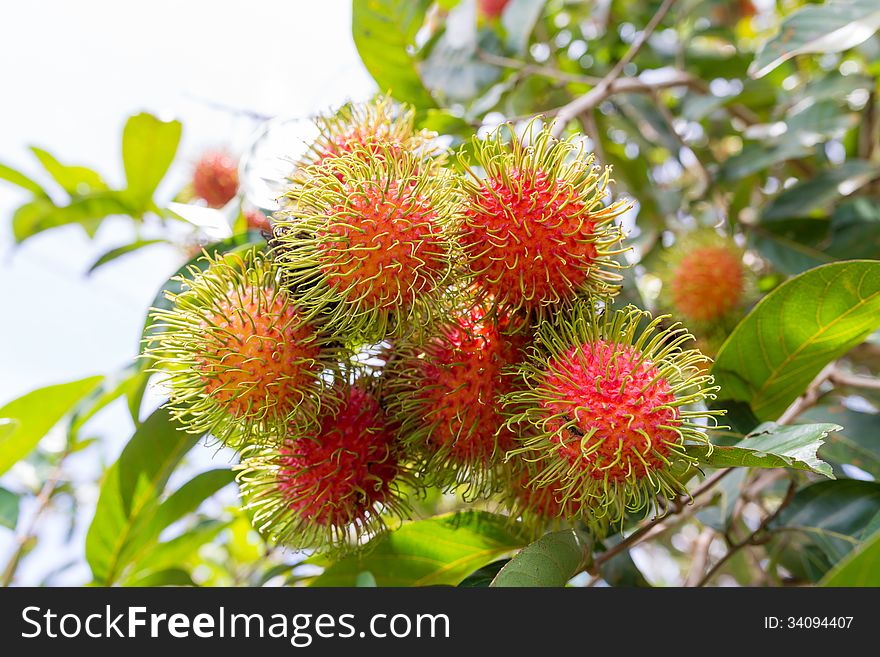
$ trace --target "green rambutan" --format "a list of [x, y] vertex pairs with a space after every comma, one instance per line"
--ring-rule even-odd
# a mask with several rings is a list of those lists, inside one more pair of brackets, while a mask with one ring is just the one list
[[455, 249], [453, 232], [459, 210], [459, 198], [453, 177], [444, 170], [429, 172], [421, 164], [421, 157], [407, 151], [395, 155], [383, 147], [381, 156], [359, 149], [333, 159], [332, 167], [314, 164], [294, 181], [287, 193], [288, 207], [275, 216], [274, 253], [287, 281], [311, 316], [326, 315], [329, 326], [345, 335], [379, 340], [406, 327], [414, 316], [429, 318], [436, 300], [450, 278]]
[[179, 294], [165, 293], [173, 307], [150, 311], [156, 333], [148, 340], [146, 356], [156, 360], [155, 370], [166, 372], [170, 407], [190, 433], [210, 432], [223, 443], [260, 442], [282, 436], [291, 422], [307, 423], [316, 419], [320, 404], [331, 402], [331, 396], [323, 392], [325, 374], [335, 366], [338, 351], [313, 322], [307, 321], [285, 288], [279, 284], [279, 271], [272, 261], [253, 249], [242, 255], [232, 253], [211, 257], [206, 254], [207, 268], [190, 267], [189, 276], [177, 279], [184, 287]]
[[523, 308], [544, 318], [552, 307], [573, 302], [579, 295], [594, 293], [608, 295], [614, 292], [619, 278], [612, 256], [623, 251], [616, 247], [623, 236], [615, 219], [631, 206], [623, 200], [603, 206], [610, 178], [610, 168], [601, 171], [593, 165], [593, 156], [585, 157], [572, 140], [555, 140], [547, 126], [537, 131], [532, 122], [525, 131], [529, 143], [514, 135], [508, 143], [504, 141], [505, 132], [512, 132], [511, 125], [502, 126], [486, 140], [474, 139], [475, 163], [483, 170], [481, 174], [474, 172], [468, 162], [462, 162], [470, 176], [463, 184], [466, 198], [461, 237], [475, 281], [501, 305], [515, 310]]
[[591, 304], [581, 303], [554, 324], [546, 322], [538, 329], [538, 345], [520, 371], [525, 387], [505, 395], [504, 404], [510, 415], [509, 422], [523, 433], [521, 446], [510, 453], [536, 462], [536, 472], [529, 485], [552, 490], [557, 503], [567, 508], [572, 504], [581, 515], [621, 522], [626, 512], [656, 508], [658, 497], [672, 498], [684, 491], [673, 466], [694, 462], [681, 448], [690, 443], [708, 444], [707, 421], [718, 413], [693, 407], [714, 396], [713, 378], [701, 373], [700, 365], [708, 360], [701, 352], [681, 348], [692, 336], [677, 325], [660, 331], [662, 319], [630, 306], [623, 310], [598, 312]]
[[224, 206], [237, 195], [239, 186], [238, 164], [234, 158], [227, 153], [219, 151], [209, 151], [202, 155], [195, 167], [192, 180], [192, 188], [194, 195], [205, 201], [209, 207], [220, 208]]
[[466, 485], [466, 497], [482, 495], [497, 487], [496, 474], [506, 452], [515, 446], [515, 434], [505, 423], [499, 396], [512, 390], [515, 381], [504, 373], [508, 367], [517, 364], [525, 358], [526, 335], [520, 331], [510, 335], [511, 317], [504, 313], [488, 314], [484, 305], [468, 303], [450, 310], [447, 316], [437, 322], [429, 334], [396, 346], [392, 351], [383, 376], [385, 397], [389, 409], [400, 424], [401, 439], [422, 461], [426, 484], [444, 487]]
[[311, 430], [292, 429], [282, 444], [253, 448], [244, 453], [238, 477], [246, 509], [253, 511], [255, 527], [271, 539], [295, 548], [318, 548], [322, 550], [344, 550], [385, 530], [387, 516], [405, 516], [407, 508], [401, 486], [409, 477], [400, 445], [396, 442], [394, 426], [381, 407], [369, 381], [362, 380], [351, 385], [340, 382], [335, 393], [342, 400], [334, 409], [328, 404], [323, 405], [319, 424]]

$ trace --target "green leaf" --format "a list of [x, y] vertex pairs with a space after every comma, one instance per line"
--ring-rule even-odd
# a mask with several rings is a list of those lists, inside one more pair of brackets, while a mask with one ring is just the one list
[[819, 454], [823, 459], [838, 464], [851, 464], [872, 475], [876, 480], [880, 478], [880, 415], [853, 411], [839, 404], [815, 406], [799, 416], [800, 421], [810, 422], [827, 421], [839, 424], [843, 427], [843, 431], [829, 435]]
[[135, 564], [130, 578], [125, 580], [128, 585], [150, 573], [154, 573], [172, 568], [191, 559], [203, 545], [214, 540], [219, 533], [228, 526], [228, 522], [217, 520], [206, 520], [195, 527], [168, 541], [156, 545], [142, 560]]
[[817, 581], [836, 563], [840, 562], [863, 538], [863, 532], [880, 510], [880, 483], [846, 479], [834, 481], [825, 481], [813, 484], [798, 491], [791, 503], [771, 524], [770, 528], [780, 542], [776, 544], [781, 564], [797, 576]]
[[869, 162], [861, 160], [850, 160], [837, 167], [823, 171], [814, 177], [789, 187], [766, 205], [761, 215], [762, 222], [803, 216], [825, 209], [841, 196], [842, 192], [850, 193], [868, 181], [878, 172]]
[[194, 586], [196, 585], [188, 571], [181, 568], [170, 568], [150, 573], [138, 578], [134, 578], [128, 583], [128, 586], [137, 587], [179, 586]]
[[107, 470], [100, 492], [94, 517], [86, 538], [86, 557], [97, 583], [108, 586], [118, 579], [127, 564], [122, 559], [130, 544], [139, 540], [139, 531], [148, 524], [159, 507], [159, 500], [168, 478], [186, 453], [198, 440], [198, 436], [186, 433], [165, 409], [159, 409], [152, 414], [137, 430], [124, 449], [118, 461]]
[[408, 586], [455, 585], [475, 570], [525, 545], [527, 540], [508, 518], [481, 511], [466, 511], [407, 523], [395, 531], [376, 539], [365, 554], [348, 557], [330, 566], [319, 576], [312, 581], [312, 586], [353, 586], [359, 573], [366, 571], [373, 573], [378, 586]]
[[717, 468], [736, 467], [767, 468], [780, 468], [787, 467], [814, 472], [833, 479], [832, 467], [817, 456], [817, 452], [830, 432], [839, 431], [841, 427], [835, 424], [816, 424], [784, 426], [771, 422], [766, 422], [734, 446], [714, 446], [710, 454], [707, 445], [689, 445], [685, 448], [687, 453], [709, 466]]
[[88, 234], [93, 235], [103, 219], [113, 215], [131, 215], [133, 211], [131, 204], [121, 191], [105, 191], [78, 197], [67, 206], [57, 206], [47, 199], [38, 199], [19, 208], [13, 218], [13, 233], [16, 241], [20, 242], [40, 232], [61, 226], [79, 223]]
[[509, 561], [499, 572], [491, 584], [492, 587], [562, 587], [575, 575], [581, 571], [591, 557], [592, 544], [574, 529], [547, 534], [522, 550]]
[[644, 588], [652, 586], [638, 568], [633, 560], [629, 550], [625, 550], [602, 564], [601, 569], [601, 576], [609, 586], [616, 587], [635, 587]]
[[48, 197], [47, 192], [36, 182], [24, 174], [6, 165], [0, 163], [0, 180], [4, 180], [33, 193], [36, 197]]
[[5, 427], [0, 433], [0, 476], [14, 464], [33, 450], [43, 436], [63, 418], [72, 412], [77, 404], [81, 400], [97, 387], [104, 377], [97, 376], [62, 384], [54, 385], [35, 390], [8, 403], [0, 409], [0, 419]]
[[154, 192], [165, 175], [175, 156], [182, 133], [182, 124], [178, 121], [164, 121], [144, 112], [128, 119], [123, 131], [122, 150], [123, 162], [128, 186], [126, 192], [140, 214], [151, 208]]
[[833, 263], [815, 268], [785, 282], [764, 298], [735, 329], [719, 351], [712, 371], [721, 389], [719, 398], [748, 402], [758, 419], [775, 419], [802, 393], [823, 367], [863, 341], [880, 323], [880, 262], [865, 260]]
[[90, 274], [98, 268], [120, 257], [145, 247], [159, 243], [168, 243], [167, 239], [142, 239], [109, 250], [100, 256], [88, 269], [86, 273]]
[[19, 515], [19, 504], [20, 500], [17, 494], [0, 486], [0, 526], [5, 527], [14, 531], [16, 527]]
[[502, 559], [493, 562], [477, 570], [469, 575], [457, 585], [460, 588], [478, 588], [489, 587], [498, 573], [511, 559]]
[[70, 423], [70, 432], [71, 440], [76, 440], [84, 424], [112, 402], [123, 395], [127, 396], [133, 394], [149, 376], [140, 362], [133, 362], [115, 375], [106, 376], [103, 380], [80, 405]]
[[543, 12], [546, 0], [510, 0], [502, 13], [501, 22], [506, 32], [505, 45], [510, 52], [517, 55], [524, 55], [527, 49], [530, 37], [537, 23]]
[[55, 157], [45, 150], [32, 146], [31, 151], [50, 175], [66, 193], [72, 196], [78, 196], [97, 191], [107, 191], [108, 187], [99, 174], [93, 170], [82, 166], [74, 166], [61, 164]]
[[741, 152], [727, 159], [720, 168], [718, 176], [721, 181], [732, 181], [740, 179], [761, 171], [773, 165], [789, 160], [802, 158], [812, 154], [813, 149], [806, 146], [796, 139], [784, 139], [775, 144], [749, 143], [744, 146]]
[[835, 258], [819, 249], [822, 243], [827, 242], [829, 226], [827, 219], [781, 219], [749, 227], [749, 245], [772, 263], [777, 270], [788, 275], [796, 275], [818, 266], [834, 262]]
[[871, 539], [854, 551], [824, 577], [820, 585], [828, 587], [880, 587], [880, 532], [876, 532]]
[[415, 59], [410, 53], [416, 34], [424, 22], [427, 9], [432, 5], [431, 0], [352, 0], [352, 30], [354, 41], [364, 65], [383, 92], [388, 91], [398, 100], [408, 102], [421, 110], [436, 106], [431, 96], [423, 84], [418, 71]]
[[762, 77], [795, 55], [814, 53], [836, 53], [855, 47], [869, 38], [880, 26], [880, 10], [875, 0], [829, 0], [822, 5], [808, 5], [793, 12], [782, 21], [779, 32], [761, 47], [749, 69], [749, 75], [755, 78]]

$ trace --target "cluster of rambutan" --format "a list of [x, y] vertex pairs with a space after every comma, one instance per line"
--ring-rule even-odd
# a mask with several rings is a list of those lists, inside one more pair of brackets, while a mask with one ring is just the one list
[[685, 445], [705, 441], [708, 412], [701, 403], [713, 394], [712, 380], [700, 367], [708, 359], [685, 344], [691, 337], [682, 327], [661, 328], [661, 320], [633, 307], [614, 309], [622, 235], [616, 219], [629, 207], [625, 201], [608, 202], [609, 171], [597, 168], [572, 139], [556, 140], [547, 128], [531, 122], [520, 137], [506, 124], [487, 139], [473, 139], [470, 155], [453, 162], [436, 148], [436, 134], [414, 129], [414, 112], [381, 98], [318, 120], [320, 135], [293, 173], [280, 210], [272, 218], [274, 234], [267, 249], [215, 256], [183, 278], [183, 292], [169, 295], [171, 310], [154, 310], [156, 332], [147, 352], [167, 375], [171, 409], [189, 431], [210, 434], [241, 452], [239, 480], [244, 501], [260, 531], [293, 547], [326, 549], [356, 546], [408, 512], [407, 497], [430, 485], [461, 493], [467, 501], [484, 498], [502, 502], [512, 519], [537, 527], [576, 522], [599, 529], [682, 491], [681, 474], [690, 464]]

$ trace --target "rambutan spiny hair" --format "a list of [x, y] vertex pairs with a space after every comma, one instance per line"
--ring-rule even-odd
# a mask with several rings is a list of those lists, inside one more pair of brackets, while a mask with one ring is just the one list
[[151, 310], [152, 330], [145, 356], [155, 360], [155, 371], [165, 372], [170, 393], [169, 406], [188, 431], [195, 433], [209, 432], [223, 443], [262, 442], [281, 439], [290, 423], [314, 423], [322, 407], [335, 401], [325, 389], [328, 372], [336, 366], [340, 351], [315, 322], [306, 320], [284, 286], [280, 285], [278, 266], [254, 248], [242, 254], [230, 253], [203, 257], [207, 267], [189, 266], [188, 275], [174, 279], [184, 288], [179, 294], [165, 292], [172, 307]]
[[320, 132], [300, 162], [300, 167], [320, 163], [327, 159], [345, 154], [357, 149], [382, 156], [386, 150], [393, 156], [406, 152], [429, 155], [438, 133], [427, 130], [415, 130], [415, 110], [407, 104], [396, 105], [390, 96], [379, 95], [370, 102], [345, 105], [333, 114], [319, 116], [314, 122]]
[[489, 312], [488, 304], [458, 298], [426, 334], [400, 343], [393, 348], [383, 375], [383, 394], [389, 410], [399, 423], [401, 439], [415, 458], [421, 461], [426, 485], [436, 485], [446, 488], [462, 486], [465, 500], [493, 492], [500, 485], [499, 470], [506, 452], [515, 446], [516, 435], [506, 424], [500, 401], [501, 395], [514, 389], [514, 380], [506, 374], [506, 369], [524, 360], [527, 335], [524, 331], [510, 331], [510, 325], [520, 320], [501, 311]]
[[317, 548], [323, 551], [345, 551], [385, 530], [387, 517], [403, 517], [407, 516], [406, 493], [414, 484], [391, 420], [381, 407], [370, 376], [350, 384], [338, 381], [336, 393], [342, 402], [334, 409], [325, 404], [318, 426], [310, 430], [292, 429], [282, 444], [251, 448], [244, 451], [238, 477], [245, 508], [253, 512], [255, 527], [271, 539], [293, 548]]
[[685, 451], [686, 444], [709, 444], [706, 430], [718, 412], [693, 407], [714, 396], [713, 379], [699, 367], [708, 360], [701, 352], [682, 348], [693, 336], [677, 325], [661, 330], [662, 317], [652, 318], [649, 313], [630, 306], [622, 310], [597, 311], [591, 303], [581, 303], [551, 324], [547, 321], [538, 329], [538, 344], [520, 371], [525, 387], [504, 396], [505, 409], [511, 414], [508, 421], [522, 432], [521, 446], [510, 453], [535, 462], [538, 468], [529, 485], [552, 490], [560, 507], [619, 524], [627, 512], [656, 510], [658, 497], [671, 498], [684, 491], [679, 474], [697, 461]]
[[437, 299], [450, 279], [456, 248], [454, 232], [458, 220], [460, 201], [454, 177], [448, 171], [428, 164], [422, 156], [406, 151], [396, 154], [384, 147], [369, 151], [358, 148], [322, 164], [307, 167], [293, 182], [286, 195], [289, 207], [275, 216], [274, 256], [284, 272], [286, 281], [311, 316], [325, 315], [331, 329], [369, 341], [378, 341], [407, 327], [414, 315], [429, 323]]
[[206, 202], [209, 207], [216, 208], [221, 208], [234, 198], [238, 192], [239, 184], [238, 163], [232, 155], [223, 151], [208, 151], [201, 156], [194, 169], [192, 181], [192, 188], [194, 195]]
[[[501, 126], [485, 140], [473, 139], [474, 162], [463, 157], [462, 164], [469, 174], [463, 184], [466, 199], [461, 239], [474, 280], [502, 306], [515, 310], [524, 308], [543, 319], [561, 305], [569, 305], [579, 296], [590, 294], [610, 295], [615, 292], [620, 276], [613, 256], [626, 250], [618, 247], [623, 234], [614, 220], [631, 206], [626, 200], [604, 205], [611, 169], [600, 170], [573, 140], [559, 140], [552, 136], [549, 126], [539, 127], [533, 122], [528, 124], [522, 138], [507, 124]], [[479, 173], [472, 168], [474, 163], [483, 170]]]

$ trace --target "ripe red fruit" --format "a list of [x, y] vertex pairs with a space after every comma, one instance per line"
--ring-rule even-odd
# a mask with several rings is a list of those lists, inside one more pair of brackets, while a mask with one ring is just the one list
[[343, 399], [336, 412], [325, 412], [316, 430], [304, 433], [293, 432], [280, 447], [266, 448], [243, 459], [242, 491], [251, 509], [255, 509], [255, 524], [268, 532], [271, 537], [295, 547], [342, 547], [350, 538], [373, 534], [385, 528], [381, 513], [399, 511], [404, 506], [395, 481], [405, 473], [399, 446], [395, 441], [394, 428], [372, 392], [356, 385], [339, 394]]
[[738, 250], [726, 244], [719, 244], [700, 245], [688, 250], [682, 255], [672, 270], [668, 280], [670, 303], [676, 313], [686, 319], [701, 322], [712, 322], [722, 318], [740, 305], [744, 294], [745, 278], [741, 254]]
[[288, 190], [288, 209], [276, 217], [276, 256], [291, 286], [299, 292], [303, 303], [317, 313], [326, 313], [331, 326], [342, 333], [382, 339], [405, 325], [417, 310], [429, 308], [450, 275], [453, 246], [451, 227], [456, 219], [458, 199], [449, 176], [445, 172], [424, 170], [420, 157], [406, 151], [395, 158], [386, 150], [381, 158], [361, 150], [333, 159], [333, 166], [313, 165]]
[[192, 185], [194, 194], [205, 201], [209, 207], [216, 208], [222, 207], [237, 195], [239, 182], [237, 161], [227, 153], [216, 151], [212, 151], [204, 154], [196, 165], [192, 181]]
[[516, 387], [514, 378], [505, 374], [507, 368], [524, 360], [527, 339], [522, 333], [507, 335], [508, 317], [487, 316], [484, 307], [476, 306], [466, 311], [460, 311], [437, 326], [431, 335], [412, 344], [400, 346], [392, 355], [384, 377], [387, 383], [389, 408], [400, 422], [402, 440], [426, 461], [424, 472], [428, 483], [444, 486], [466, 483], [471, 494], [481, 494], [494, 485], [493, 470], [515, 443], [515, 433], [504, 425], [500, 396]]
[[317, 413], [317, 398], [322, 385], [322, 372], [333, 363], [336, 356], [313, 323], [307, 321], [284, 287], [277, 285], [277, 267], [253, 251], [243, 257], [231, 255], [209, 260], [209, 266], [202, 272], [197, 266], [190, 269], [188, 278], [182, 278], [184, 292], [167, 295], [173, 306], [169, 309], [156, 309], [152, 312], [153, 326], [160, 331], [152, 338], [148, 354], [157, 360], [157, 367], [168, 373], [171, 408], [188, 430], [198, 433], [209, 431], [222, 442], [264, 442], [282, 436], [290, 422], [313, 422]]
[[495, 18], [499, 17], [507, 5], [510, 0], [479, 0], [479, 8], [481, 13], [490, 18]]
[[709, 442], [703, 427], [692, 419], [710, 416], [714, 413], [682, 408], [713, 396], [712, 377], [700, 374], [699, 365], [707, 360], [700, 352], [680, 348], [691, 336], [681, 328], [658, 331], [661, 320], [631, 307], [622, 311], [606, 311], [599, 318], [591, 306], [577, 306], [571, 319], [563, 318], [558, 326], [544, 325], [538, 335], [545, 350], [520, 369], [529, 387], [505, 396], [506, 404], [513, 412], [510, 422], [520, 425], [525, 437], [517, 453], [537, 454], [541, 466], [531, 482], [539, 488], [549, 487], [555, 494], [555, 501], [567, 508], [577, 508], [579, 513], [621, 521], [627, 511], [653, 507], [657, 495], [674, 496], [682, 489], [671, 466], [676, 461], [686, 464], [694, 461], [681, 449], [686, 441]]
[[509, 144], [502, 140], [504, 131], [500, 129], [486, 142], [475, 141], [475, 161], [486, 172], [484, 177], [469, 170], [472, 178], [465, 182], [466, 203], [462, 239], [475, 280], [503, 306], [515, 309], [523, 308], [543, 315], [554, 305], [571, 302], [582, 293], [611, 293], [619, 277], [614, 271], [616, 264], [608, 258], [615, 253], [611, 248], [623, 237], [613, 220], [629, 206], [621, 202], [602, 207], [609, 178], [609, 169], [600, 174], [592, 165], [592, 158], [576, 156], [573, 142], [555, 140], [547, 126], [535, 134], [530, 125], [527, 133], [532, 137], [530, 146], [515, 136]]

